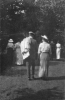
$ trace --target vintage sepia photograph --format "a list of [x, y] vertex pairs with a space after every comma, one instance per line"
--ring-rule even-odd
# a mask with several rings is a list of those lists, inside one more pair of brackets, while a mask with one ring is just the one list
[[0, 0], [0, 100], [65, 100], [65, 0]]

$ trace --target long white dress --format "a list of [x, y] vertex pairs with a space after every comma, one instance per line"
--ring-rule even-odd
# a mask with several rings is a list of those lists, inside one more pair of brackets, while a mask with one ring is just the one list
[[23, 58], [21, 53], [20, 42], [17, 42], [15, 45], [15, 57], [16, 55], [15, 60], [15, 64], [20, 65], [24, 64], [23, 63]]
[[56, 59], [60, 59], [61, 57], [61, 45], [62, 44], [58, 43], [56, 45]]

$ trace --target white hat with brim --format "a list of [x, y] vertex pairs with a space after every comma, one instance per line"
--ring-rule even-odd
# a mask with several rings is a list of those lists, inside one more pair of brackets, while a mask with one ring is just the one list
[[13, 42], [13, 39], [9, 39], [8, 43], [9, 42]]
[[42, 39], [48, 40], [48, 37], [45, 35], [40, 37], [44, 38]]
[[30, 31], [29, 30], [29, 34], [33, 34], [34, 36], [34, 32]]

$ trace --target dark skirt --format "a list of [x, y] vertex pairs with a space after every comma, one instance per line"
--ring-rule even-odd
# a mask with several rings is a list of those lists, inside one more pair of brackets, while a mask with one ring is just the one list
[[13, 63], [13, 49], [12, 48], [8, 48], [7, 51], [7, 65], [12, 65]]

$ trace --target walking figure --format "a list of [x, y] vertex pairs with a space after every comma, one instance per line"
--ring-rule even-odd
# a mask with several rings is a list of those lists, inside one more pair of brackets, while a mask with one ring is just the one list
[[43, 36], [42, 37], [42, 43], [39, 44], [38, 53], [38, 54], [40, 58], [40, 63], [39, 72], [38, 76], [41, 77], [47, 77], [48, 75], [48, 70], [50, 57], [51, 51], [51, 47], [49, 43], [48, 44], [48, 39], [46, 35], [45, 35]]
[[51, 41], [50, 45], [51, 43], [51, 53], [52, 51], [51, 58], [52, 61], [55, 56], [55, 45], [53, 41]]
[[[29, 81], [30, 79], [34, 79], [35, 69], [35, 62], [37, 55], [37, 43], [35, 39], [34, 38], [34, 33], [33, 32], [29, 32], [29, 36], [24, 39], [25, 40], [21, 42], [21, 51], [23, 55], [23, 59], [26, 63], [27, 68], [28, 70], [27, 71]], [[32, 72], [31, 70], [32, 67]]]

